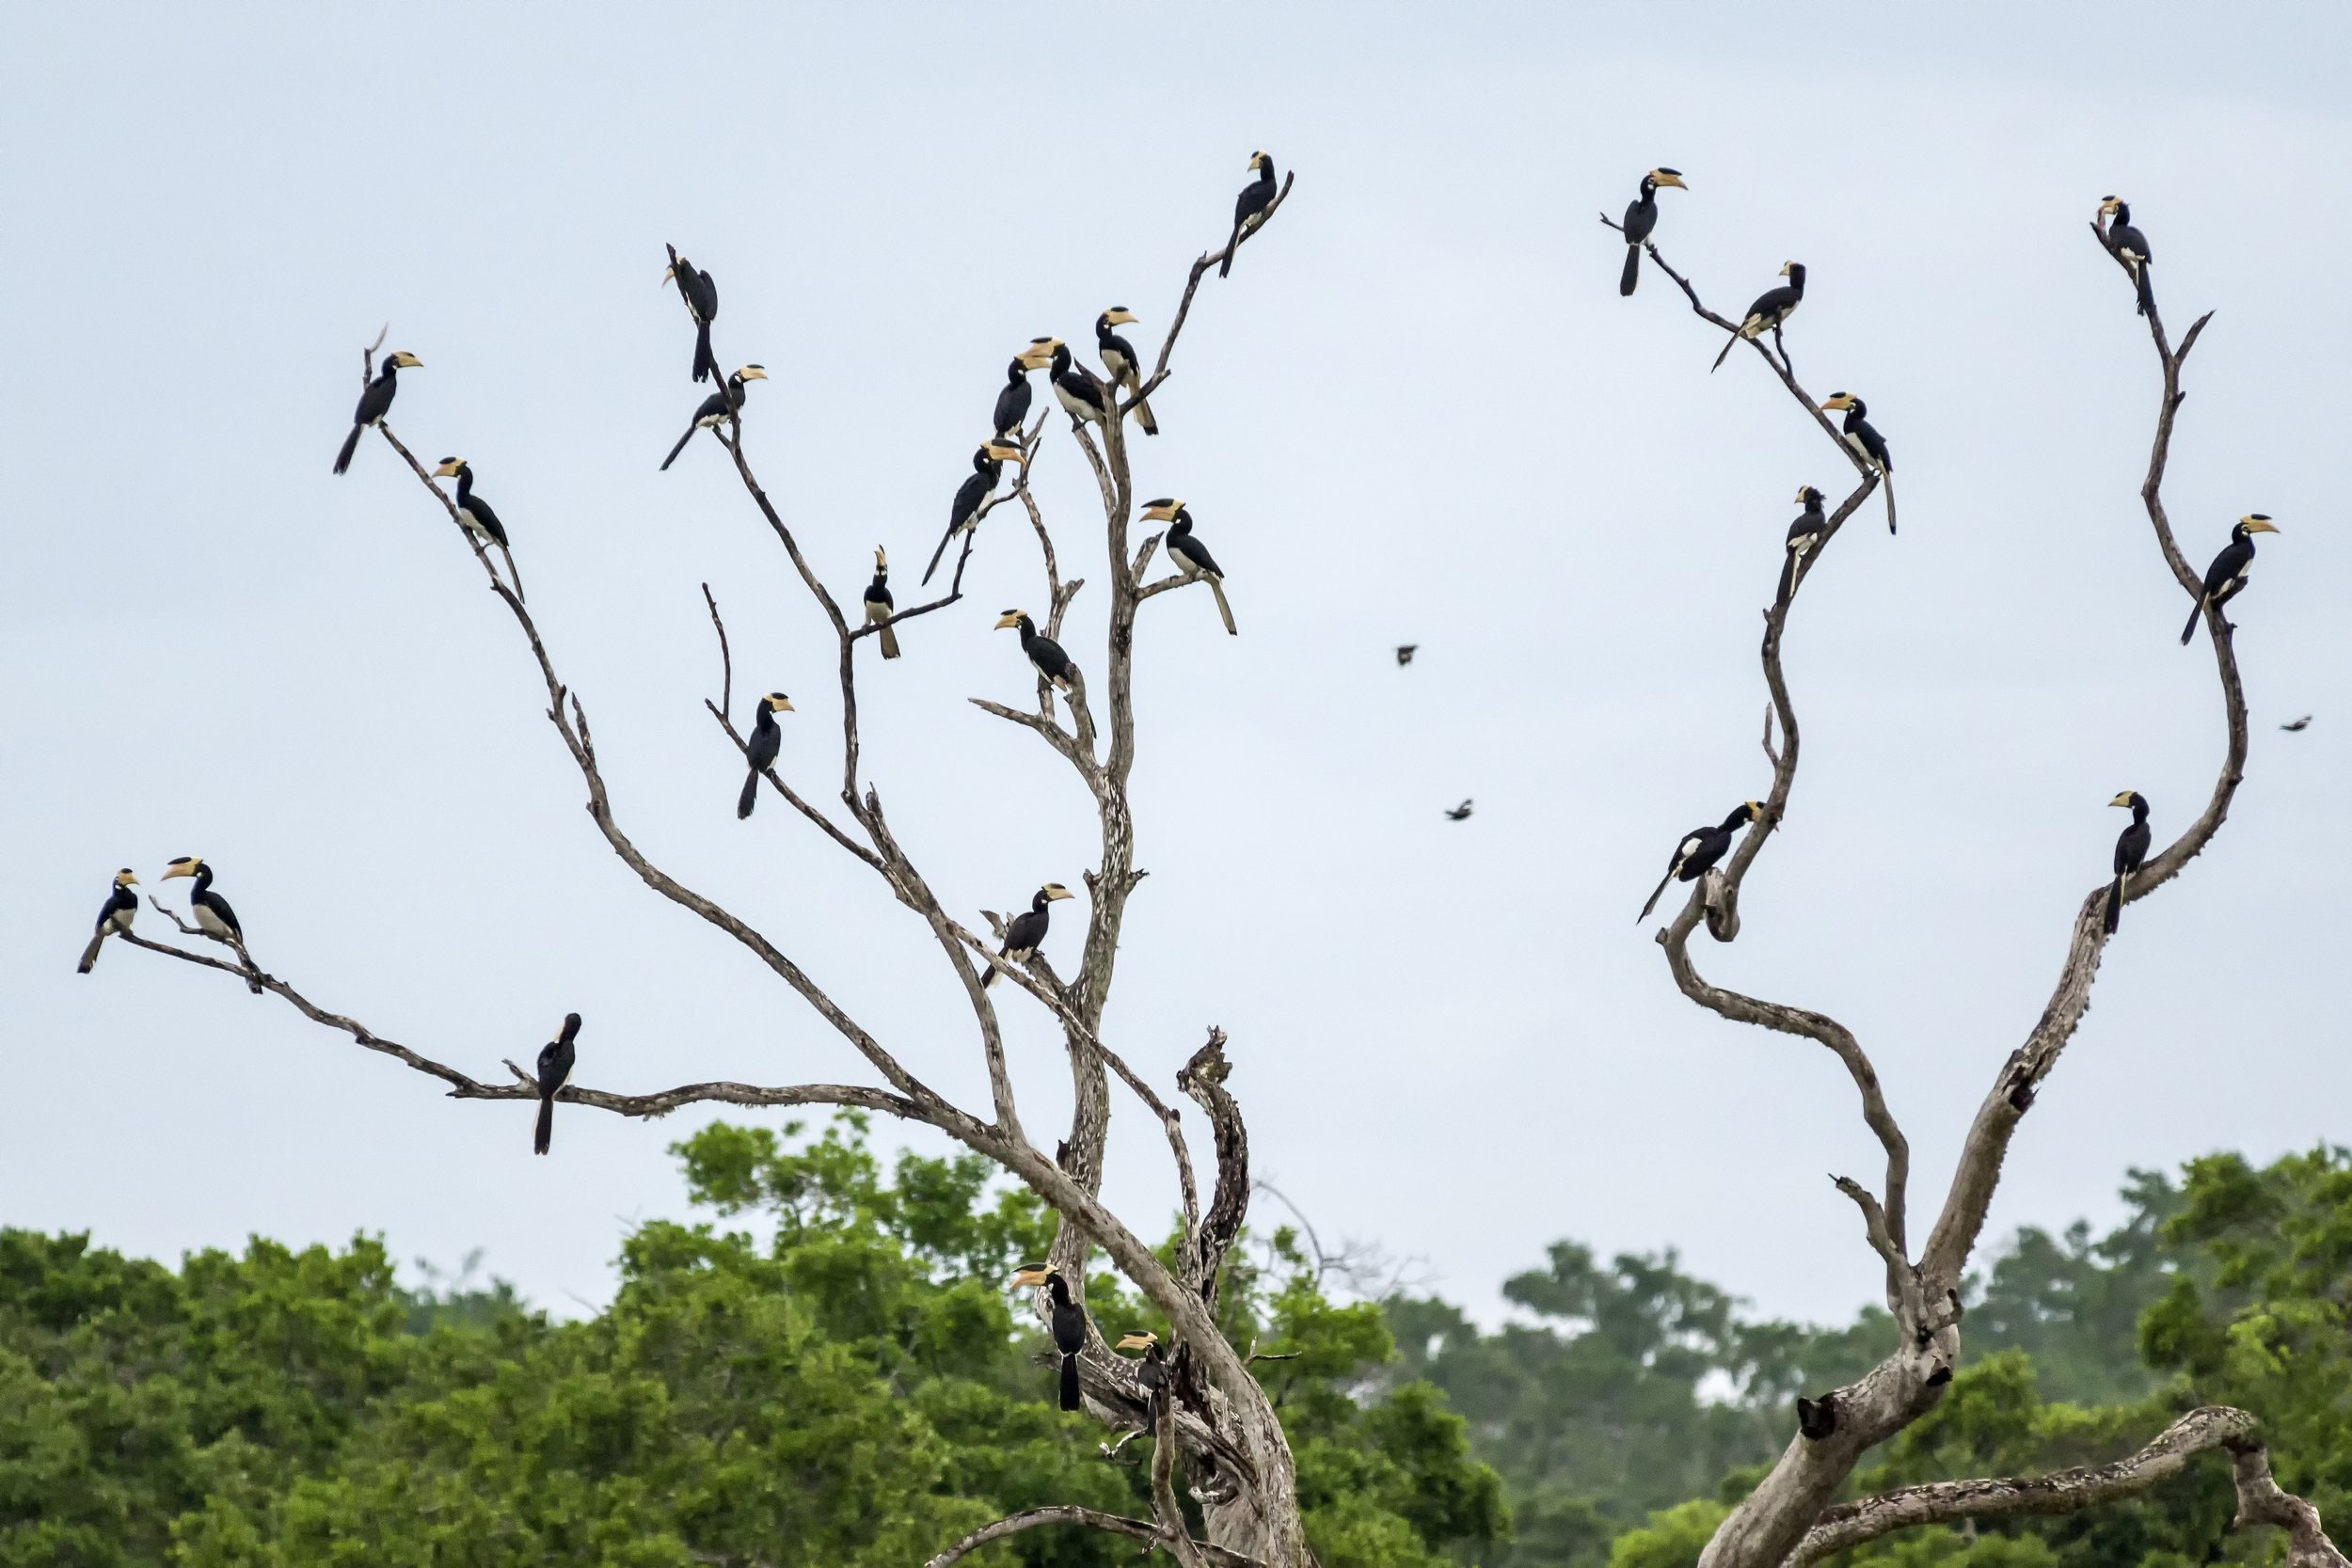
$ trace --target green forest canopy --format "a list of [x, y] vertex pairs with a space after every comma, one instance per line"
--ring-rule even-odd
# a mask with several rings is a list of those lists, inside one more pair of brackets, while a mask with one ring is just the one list
[[[909, 1567], [992, 1517], [1053, 1501], [1149, 1516], [1142, 1438], [1106, 1458], [1100, 1424], [1053, 1410], [1041, 1335], [1004, 1289], [1016, 1264], [1047, 1249], [1051, 1214], [974, 1156], [878, 1158], [860, 1117], [846, 1113], [815, 1135], [713, 1125], [677, 1148], [704, 1224], [648, 1223], [626, 1240], [616, 1300], [592, 1320], [554, 1323], [501, 1287], [401, 1286], [380, 1243], [191, 1255], [178, 1271], [88, 1246], [87, 1238], [0, 1230], [0, 1568], [148, 1564], [503, 1568], [548, 1564]], [[1311, 1536], [1326, 1567], [1687, 1568], [1723, 1513], [1792, 1434], [1791, 1399], [1855, 1377], [1883, 1354], [1892, 1324], [1874, 1307], [1832, 1329], [1747, 1318], [1737, 1297], [1681, 1272], [1673, 1254], [1609, 1259], [1566, 1241], [1504, 1288], [1518, 1319], [1489, 1334], [1439, 1299], [1336, 1300], [1288, 1230], [1275, 1230], [1230, 1265], [1226, 1332], [1259, 1363], [1295, 1446]], [[2029, 1472], [2121, 1457], [2196, 1402], [2242, 1404], [2265, 1420], [2282, 1485], [2309, 1496], [2340, 1531], [2352, 1517], [2352, 1396], [2345, 1304], [2352, 1276], [2352, 1154], [2328, 1148], [2257, 1169], [2229, 1154], [2191, 1163], [2179, 1180], [2134, 1171], [2116, 1230], [2023, 1231], [1970, 1292], [1963, 1367], [1947, 1398], [1857, 1479], [1866, 1490], [1960, 1475]], [[2217, 1461], [2136, 1503], [2066, 1519], [1897, 1536], [1857, 1555], [1966, 1568], [2178, 1568], [2267, 1548], [2227, 1535], [2234, 1499]], [[1081, 1530], [1016, 1535], [973, 1560], [1073, 1568], [1136, 1560], [1136, 1544]], [[1093, 1277], [1089, 1303], [1106, 1330], [1164, 1326], [1112, 1277]]]

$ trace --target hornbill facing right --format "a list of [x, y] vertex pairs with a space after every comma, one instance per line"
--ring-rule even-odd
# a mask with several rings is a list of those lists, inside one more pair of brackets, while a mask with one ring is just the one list
[[1054, 1343], [1061, 1357], [1057, 1403], [1063, 1411], [1077, 1411], [1082, 1405], [1077, 1357], [1086, 1346], [1089, 1319], [1083, 1304], [1073, 1300], [1065, 1276], [1046, 1263], [1026, 1263], [1011, 1277], [1014, 1288], [1044, 1286], [1049, 1295], [1048, 1322]]
[[1653, 231], [1660, 214], [1655, 194], [1662, 186], [1688, 189], [1678, 171], [1662, 166], [1646, 173], [1640, 183], [1638, 198], [1628, 206], [1621, 230], [1628, 248], [1620, 281], [1620, 296], [1632, 296], [1637, 287], [1642, 248]]
[[926, 586], [935, 573], [946, 548], [959, 532], [977, 527], [981, 510], [994, 490], [1005, 462], [1018, 462], [1023, 455], [1017, 438], [998, 436], [982, 444], [972, 460], [974, 473], [961, 483], [951, 503], [951, 520], [921, 580]]
[[130, 931], [137, 911], [137, 896], [129, 890], [138, 882], [131, 868], [123, 867], [116, 874], [110, 894], [95, 924], [94, 933], [77, 966], [77, 974], [90, 973], [107, 936]]
[[1776, 592], [1775, 608], [1787, 604], [1792, 594], [1796, 575], [1804, 557], [1820, 545], [1825, 533], [1827, 525], [1823, 508], [1824, 496], [1817, 489], [1809, 485], [1801, 487], [1795, 499], [1805, 510], [1788, 528], [1786, 539], [1786, 558]]
[[565, 1016], [557, 1038], [543, 1046], [537, 1056], [535, 1079], [540, 1101], [534, 1128], [533, 1153], [544, 1157], [550, 1151], [553, 1106], [557, 1093], [566, 1085], [576, 1061], [576, 1037], [582, 1022], [580, 1014], [570, 1013]]
[[717, 430], [742, 408], [748, 381], [769, 378], [761, 365], [746, 364], [729, 376], [723, 390], [713, 392], [700, 404], [689, 427], [660, 466], [665, 472], [698, 430]]
[[404, 351], [396, 351], [386, 358], [374, 378], [366, 387], [355, 411], [353, 427], [340, 450], [332, 470], [339, 475], [346, 472], [361, 435], [366, 428], [381, 423], [396, 395], [398, 369], [421, 367], [421, 360]]
[[[1061, 884], [1049, 882], [1042, 885], [1034, 896], [1029, 910], [1017, 915], [1008, 924], [999, 956], [1008, 959], [1025, 959], [1033, 956], [1048, 933], [1050, 927], [1050, 903], [1072, 898], [1075, 895]], [[983, 990], [993, 984], [997, 971], [991, 965], [982, 974]]]
[[2148, 821], [2150, 803], [2135, 790], [2119, 793], [2108, 804], [2112, 807], [2129, 807], [2134, 819], [2122, 832], [2116, 844], [2113, 860], [2114, 880], [2110, 887], [2105, 913], [2105, 931], [2111, 936], [2119, 929], [2121, 908], [2127, 895], [2129, 877], [2141, 868], [2153, 840]]
[[1802, 302], [1805, 289], [1806, 268], [1803, 263], [1792, 261], [1785, 263], [1780, 272], [1789, 282], [1767, 291], [1754, 301], [1749, 311], [1719, 355], [1710, 371], [1718, 370], [1737, 341], [1756, 340], [1768, 331], [1776, 333]]
[[1017, 441], [1032, 402], [1032, 391], [1028, 378], [1029, 372], [1044, 368], [1051, 360], [1054, 339], [1041, 338], [1034, 341], [1009, 364], [1007, 384], [999, 392], [993, 413], [993, 428], [1000, 438], [1009, 436]]
[[[2229, 544], [2214, 558], [2205, 574], [2198, 602], [2182, 632], [2181, 644], [2189, 644], [2201, 614], [2209, 605], [2217, 613], [2246, 586], [2255, 550], [2251, 533], [2280, 531], [2265, 515], [2249, 514], [2234, 524]], [[2222, 623], [2225, 630], [2235, 630], [2226, 620]]]
[[1727, 816], [1720, 824], [1694, 829], [1681, 838], [1670, 862], [1669, 868], [1637, 917], [1637, 923], [1647, 918], [1669, 883], [1675, 880], [1694, 881], [1714, 866], [1729, 848], [1735, 832], [1762, 817], [1765, 809], [1760, 802], [1745, 801]]

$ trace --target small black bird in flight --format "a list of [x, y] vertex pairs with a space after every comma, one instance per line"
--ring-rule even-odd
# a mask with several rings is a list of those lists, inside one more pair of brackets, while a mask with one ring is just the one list
[[396, 351], [386, 358], [373, 380], [367, 385], [355, 411], [353, 427], [342, 447], [332, 470], [339, 475], [346, 472], [363, 431], [381, 422], [392, 403], [397, 389], [397, 371], [405, 368], [421, 368], [421, 360], [404, 351]]
[[1248, 233], [1254, 232], [1264, 221], [1267, 210], [1277, 195], [1277, 182], [1274, 163], [1269, 154], [1262, 150], [1253, 153], [1248, 167], [1257, 173], [1255, 180], [1241, 192], [1236, 201], [1232, 232], [1219, 268], [1219, 277], [1228, 276], [1240, 240]]
[[[1030, 909], [1016, 916], [1008, 924], [1000, 956], [1008, 959], [1025, 959], [1033, 956], [1049, 932], [1051, 902], [1073, 898], [1073, 895], [1062, 884], [1048, 882], [1034, 895]], [[982, 989], [993, 986], [998, 973], [992, 965], [982, 974]]]
[[1678, 171], [1662, 166], [1646, 173], [1640, 183], [1638, 198], [1627, 208], [1622, 228], [1628, 250], [1619, 284], [1621, 296], [1630, 296], [1636, 292], [1642, 248], [1655, 229], [1659, 214], [1656, 193], [1661, 187], [1688, 188]]
[[1768, 331], [1776, 334], [1801, 303], [1804, 293], [1806, 268], [1803, 263], [1792, 261], [1785, 263], [1780, 273], [1789, 281], [1767, 291], [1753, 302], [1749, 311], [1719, 355], [1710, 371], [1718, 370], [1735, 344], [1742, 340], [1756, 340]]
[[780, 692], [772, 692], [759, 700], [753, 732], [747, 744], [748, 775], [739, 800], [738, 819], [745, 819], [754, 814], [761, 774], [774, 763], [780, 750], [781, 734], [775, 717], [777, 713], [795, 710], [787, 696]]
[[2143, 234], [2132, 223], [2129, 206], [2120, 198], [2110, 195], [2103, 199], [2099, 212], [2109, 220], [2106, 231], [2106, 242], [2112, 252], [2125, 262], [2135, 280], [2137, 298], [2137, 313], [2146, 316], [2153, 307], [2149, 272], [2153, 258]]
[[2307, 728], [2312, 721], [2312, 716], [2308, 714], [2279, 726], [2280, 730], [2290, 733], [2298, 733]]
[[582, 1022], [580, 1014], [568, 1013], [556, 1038], [542, 1047], [535, 1064], [539, 1101], [533, 1141], [533, 1154], [544, 1156], [550, 1151], [553, 1106], [556, 1095], [565, 1085], [576, 1063], [576, 1037]]
[[[2199, 600], [2184, 628], [2180, 641], [2186, 646], [2193, 638], [2200, 617], [2209, 605], [2217, 613], [2246, 586], [2255, 551], [2252, 533], [2280, 531], [2265, 515], [2249, 514], [2233, 526], [2231, 540], [2214, 559], [2204, 577]], [[2236, 629], [2224, 620], [2224, 630]]]
[[1740, 829], [1761, 818], [1764, 808], [1760, 802], [1749, 801], [1733, 810], [1720, 824], [1694, 829], [1681, 838], [1669, 864], [1669, 868], [1637, 917], [1637, 923], [1647, 918], [1669, 883], [1675, 880], [1694, 881], [1714, 866], [1730, 847], [1733, 836]]
[[1450, 820], [1459, 821], [1469, 818], [1473, 813], [1473, 800], [1467, 797], [1458, 806], [1445, 811], [1444, 815]]
[[1049, 1294], [1049, 1326], [1056, 1348], [1061, 1354], [1058, 1407], [1066, 1412], [1081, 1409], [1080, 1384], [1077, 1357], [1087, 1343], [1088, 1316], [1083, 1304], [1073, 1300], [1067, 1282], [1059, 1272], [1041, 1262], [1024, 1265], [1011, 1279], [1012, 1286], [1033, 1288], [1042, 1283]]
[[1403, 644], [1396, 647], [1395, 651], [1396, 662], [1400, 667], [1408, 665], [1412, 662], [1419, 644]]
[[716, 365], [710, 343], [709, 325], [715, 318], [718, 304], [715, 283], [708, 272], [699, 270], [669, 245], [671, 263], [661, 281], [675, 283], [697, 328], [691, 378], [699, 384], [716, 373]]
[[2127, 895], [2129, 877], [2142, 867], [2152, 842], [2152, 832], [2147, 823], [2151, 805], [2138, 792], [2126, 790], [2118, 794], [2108, 804], [2112, 807], [2129, 807], [2133, 819], [2118, 838], [2113, 856], [2114, 879], [2110, 887], [2105, 913], [2105, 931], [2112, 936], [2119, 928], [2121, 908]]
[[131, 868], [123, 867], [116, 874], [110, 894], [96, 922], [94, 934], [80, 959], [76, 973], [90, 974], [106, 936], [126, 932], [131, 928], [137, 911], [137, 897], [129, 890], [138, 882]]

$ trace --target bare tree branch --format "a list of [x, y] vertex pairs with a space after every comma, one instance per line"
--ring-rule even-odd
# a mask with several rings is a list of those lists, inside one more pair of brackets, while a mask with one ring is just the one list
[[[1073, 1524], [1128, 1536], [1156, 1545], [1168, 1544], [1158, 1525], [1073, 1505], [1057, 1505], [1027, 1511], [993, 1522], [928, 1561], [924, 1568], [946, 1568], [987, 1544], [1024, 1530], [1047, 1525]], [[1259, 1560], [1204, 1543], [1193, 1543], [1202, 1560], [1221, 1568], [1265, 1568]]]

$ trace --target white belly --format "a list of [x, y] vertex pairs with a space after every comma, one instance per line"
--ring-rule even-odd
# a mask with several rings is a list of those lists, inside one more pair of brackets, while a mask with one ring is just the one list
[[230, 938], [234, 934], [228, 926], [210, 907], [199, 904], [193, 908], [194, 922], [200, 929], [215, 937]]

